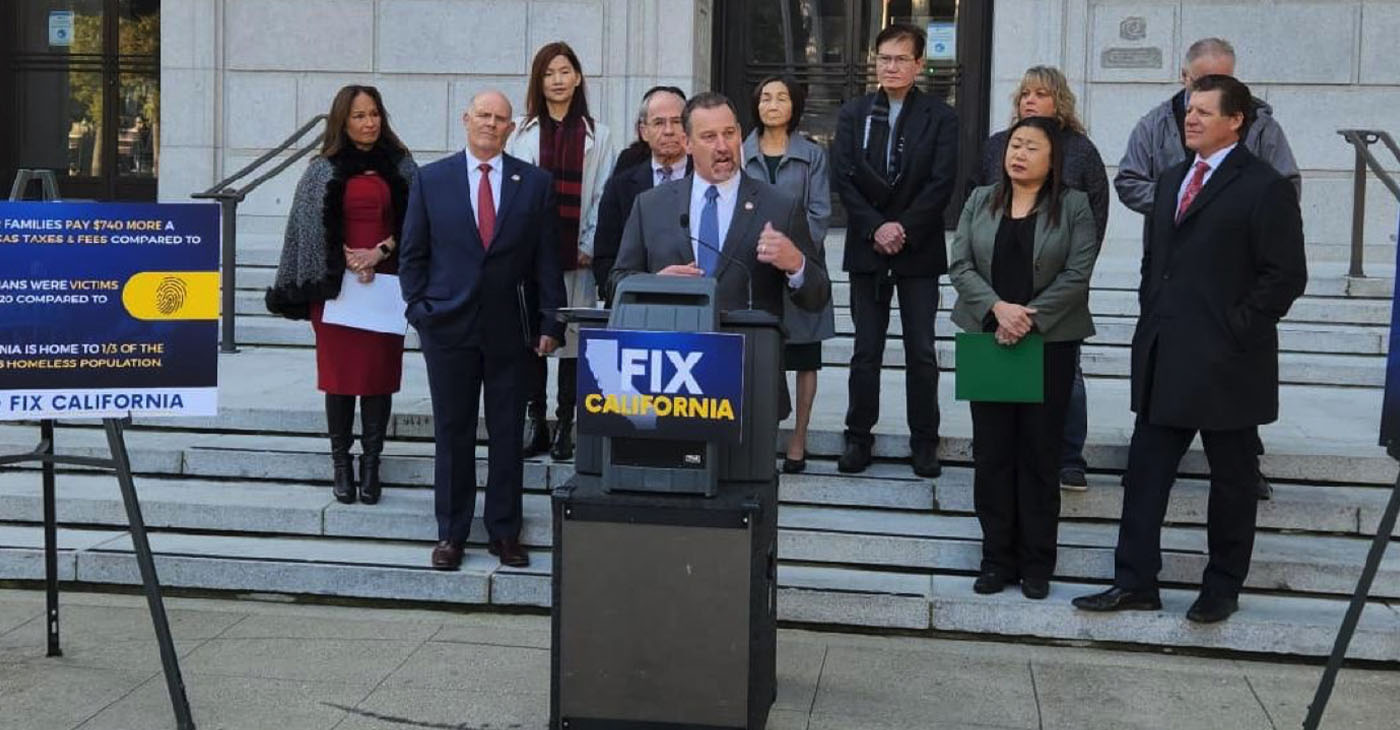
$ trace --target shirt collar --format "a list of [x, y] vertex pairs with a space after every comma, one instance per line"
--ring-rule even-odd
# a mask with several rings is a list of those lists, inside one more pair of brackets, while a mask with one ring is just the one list
[[[670, 164], [671, 169], [672, 181], [684, 176], [685, 170], [685, 157], [680, 158], [682, 159]], [[654, 177], [660, 173], [663, 164], [654, 157], [650, 157], [652, 171]]]
[[1192, 165], [1192, 169], [1200, 162], [1204, 161], [1212, 172], [1216, 170], [1226, 157], [1238, 146], [1238, 142], [1221, 149], [1217, 151], [1207, 158], [1203, 158], [1198, 154], [1196, 155]]
[[740, 179], [743, 173], [737, 170], [730, 178], [722, 183], [711, 183], [697, 175], [693, 177], [691, 201], [703, 201], [705, 192], [711, 184], [715, 185], [718, 191], [720, 200], [727, 203], [734, 199], [737, 194], [740, 183]]
[[503, 172], [503, 153], [499, 153], [489, 160], [482, 160], [475, 157], [468, 147], [465, 152], [469, 170], [475, 172], [483, 162], [491, 165], [492, 172]]

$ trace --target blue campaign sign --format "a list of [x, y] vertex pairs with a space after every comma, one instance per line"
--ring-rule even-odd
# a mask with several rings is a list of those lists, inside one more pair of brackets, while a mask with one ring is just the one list
[[216, 415], [219, 296], [219, 213], [217, 205], [36, 202], [0, 202], [0, 420], [126, 415]]
[[580, 332], [580, 366], [578, 370], [579, 433], [621, 437], [643, 437], [736, 443], [741, 440], [744, 342], [742, 334], [585, 329]]
[[[1389, 448], [1391, 455], [1400, 458], [1400, 286], [1396, 286], [1393, 295], [1392, 314], [1387, 366], [1387, 372], [1380, 433], [1380, 444]], [[1397, 247], [1396, 280], [1400, 284], [1400, 247]]]

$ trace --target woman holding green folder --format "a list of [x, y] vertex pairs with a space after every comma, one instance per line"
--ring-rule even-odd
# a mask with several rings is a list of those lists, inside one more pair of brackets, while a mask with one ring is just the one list
[[1010, 128], [1000, 182], [974, 190], [963, 209], [951, 251], [949, 275], [958, 294], [952, 321], [969, 332], [990, 333], [1001, 346], [1026, 346], [1026, 337], [1043, 340], [1043, 370], [1043, 399], [1040, 403], [1000, 402], [992, 392], [971, 403], [974, 446], [974, 506], [983, 531], [983, 559], [974, 591], [993, 594], [1018, 581], [1026, 598], [1044, 599], [1055, 564], [1060, 499], [1059, 478], [1060, 448], [1079, 344], [1095, 332], [1088, 306], [1089, 282], [1100, 244], [1087, 195], [1062, 185], [1063, 154], [1058, 124], [1049, 117], [1025, 117]]

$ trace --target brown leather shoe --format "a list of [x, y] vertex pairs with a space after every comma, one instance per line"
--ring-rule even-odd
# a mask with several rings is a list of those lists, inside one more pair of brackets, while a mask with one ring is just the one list
[[433, 569], [443, 571], [458, 571], [462, 562], [464, 550], [462, 545], [452, 543], [448, 541], [439, 541], [431, 553], [431, 564]]
[[528, 567], [530, 563], [528, 554], [517, 538], [507, 538], [498, 540], [493, 540], [489, 543], [488, 550], [491, 554], [499, 557], [500, 565], [508, 567]]

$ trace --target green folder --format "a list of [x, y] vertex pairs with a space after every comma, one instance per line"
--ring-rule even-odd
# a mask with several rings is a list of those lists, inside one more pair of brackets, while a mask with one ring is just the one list
[[955, 396], [957, 400], [1014, 403], [1040, 403], [1044, 401], [1043, 338], [1040, 334], [1032, 333], [1024, 337], [1015, 345], [1007, 346], [997, 343], [994, 333], [980, 333], [958, 332], [955, 339], [956, 379]]

